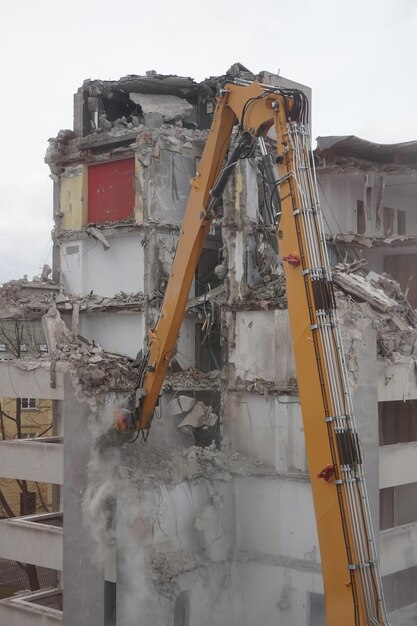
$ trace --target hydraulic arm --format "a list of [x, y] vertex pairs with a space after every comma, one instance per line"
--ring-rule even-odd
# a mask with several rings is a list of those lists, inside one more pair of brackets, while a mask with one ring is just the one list
[[[137, 388], [134, 427], [146, 437], [181, 326], [190, 289], [204, 242], [212, 221], [221, 209], [221, 195], [236, 162], [251, 155], [257, 146], [262, 158], [264, 175], [269, 184], [271, 211], [275, 218], [279, 251], [284, 265], [290, 322], [321, 555], [325, 591], [327, 622], [328, 626], [388, 626], [366, 489], [363, 466], [336, 309], [308, 129], [308, 102], [302, 92], [238, 80], [224, 84], [217, 103], [212, 124], [198, 171], [191, 183], [191, 191], [167, 288], [158, 322], [150, 334], [150, 348], [144, 359]], [[276, 137], [276, 154], [272, 157], [268, 152], [264, 138], [273, 127]], [[237, 124], [238, 132], [234, 146], [230, 147], [233, 127]]]

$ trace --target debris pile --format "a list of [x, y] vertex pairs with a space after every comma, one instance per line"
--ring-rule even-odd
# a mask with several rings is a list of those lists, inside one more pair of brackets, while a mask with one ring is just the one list
[[326, 238], [329, 243], [337, 243], [357, 245], [368, 248], [381, 247], [385, 247], [412, 246], [416, 244], [417, 238], [415, 235], [398, 235], [394, 234], [388, 237], [368, 237], [353, 233], [342, 234], [340, 233], [336, 235], [327, 235]]
[[12, 280], [4, 283], [0, 290], [0, 315], [2, 319], [22, 319], [27, 320], [40, 319], [47, 311], [51, 305], [57, 292], [60, 288], [48, 279], [50, 267], [45, 265], [43, 270], [41, 276], [36, 276], [30, 281], [26, 275], [22, 279]]
[[[248, 380], [243, 379], [239, 376], [237, 376], [235, 382], [235, 389], [243, 389], [250, 393], [254, 393], [266, 396], [270, 393], [275, 394], [277, 393], [277, 385], [275, 381], [269, 381], [259, 378]], [[280, 389], [281, 392], [289, 395], [298, 393], [297, 379], [291, 378], [286, 382], [285, 388]]]
[[395, 360], [402, 356], [416, 356], [417, 342], [417, 312], [408, 301], [398, 282], [386, 275], [366, 270], [363, 262], [350, 264], [346, 263], [336, 265], [333, 272], [333, 280], [341, 290], [342, 300], [346, 300], [346, 293], [356, 302], [362, 302], [362, 311], [365, 315], [364, 305], [368, 306], [367, 312], [368, 316], [372, 320], [377, 332], [377, 343], [378, 355], [382, 358], [388, 358]]
[[72, 342], [58, 347], [53, 356], [56, 361], [67, 364], [76, 375], [83, 388], [83, 392], [88, 396], [93, 396], [107, 393], [112, 391], [123, 392], [131, 392], [134, 386], [136, 375], [131, 366], [131, 360], [124, 356], [108, 352], [93, 343], [88, 344]]
[[74, 305], [79, 305], [79, 311], [110, 311], [113, 309], [118, 309], [143, 310], [145, 303], [145, 297], [142, 292], [128, 293], [121, 291], [110, 297], [101, 296], [92, 292], [84, 296], [71, 295], [69, 296], [61, 293], [56, 296], [55, 300], [58, 310], [63, 311], [68, 311], [73, 309]]
[[84, 394], [89, 397], [112, 391], [124, 391], [128, 392], [132, 390], [136, 379], [136, 373], [131, 367], [132, 360], [125, 356], [105, 351], [94, 342], [90, 342], [73, 334], [62, 319], [54, 303], [43, 318], [44, 330], [50, 356], [53, 364], [51, 371], [52, 386], [54, 386], [54, 373], [58, 362], [66, 365], [76, 377], [82, 387]]
[[277, 309], [287, 309], [287, 303], [285, 277], [283, 272], [277, 276], [265, 276], [262, 282], [250, 288], [242, 300], [239, 304], [239, 310], [252, 310], [260, 309], [264, 310]]
[[220, 388], [220, 370], [212, 370], [211, 372], [205, 373], [199, 371], [194, 368], [189, 368], [189, 369], [179, 372], [168, 373], [165, 379], [164, 386], [164, 390], [178, 391], [179, 390], [195, 390], [216, 389]]

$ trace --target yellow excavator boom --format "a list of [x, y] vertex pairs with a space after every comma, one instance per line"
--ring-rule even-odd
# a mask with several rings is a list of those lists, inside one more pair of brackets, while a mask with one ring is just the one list
[[[290, 323], [321, 556], [328, 626], [388, 626], [363, 470], [363, 466], [349, 386], [324, 234], [308, 126], [308, 101], [301, 91], [237, 80], [223, 83], [198, 171], [193, 179], [171, 273], [157, 324], [150, 334], [149, 351], [145, 356], [136, 394], [135, 428], [147, 435], [177, 339], [200, 255], [212, 221], [221, 209], [221, 195], [236, 162], [258, 149], [264, 162], [276, 224], [279, 253], [284, 266]], [[276, 136], [276, 152], [272, 158], [265, 141], [268, 133]], [[231, 143], [234, 127], [238, 132], [232, 148]]]

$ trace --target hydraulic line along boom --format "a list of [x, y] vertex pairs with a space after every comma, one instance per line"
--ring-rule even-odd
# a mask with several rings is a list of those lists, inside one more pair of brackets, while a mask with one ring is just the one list
[[[220, 213], [222, 193], [237, 161], [252, 155], [257, 142], [261, 155], [264, 179], [270, 188], [270, 212], [276, 223], [278, 244], [285, 271], [289, 314], [322, 563], [328, 626], [388, 626], [366, 488], [362, 461], [334, 296], [308, 128], [308, 101], [301, 91], [238, 81], [226, 83], [220, 93], [198, 172], [191, 182], [191, 191], [168, 284], [157, 325], [150, 333], [150, 345], [141, 370], [134, 400], [135, 410], [134, 426], [146, 439], [184, 315], [189, 292], [206, 236], [213, 218]], [[276, 134], [276, 156], [271, 158], [264, 139], [272, 127]], [[238, 122], [238, 137], [227, 159], [233, 127]], [[275, 172], [275, 163], [278, 168], [278, 179]]]

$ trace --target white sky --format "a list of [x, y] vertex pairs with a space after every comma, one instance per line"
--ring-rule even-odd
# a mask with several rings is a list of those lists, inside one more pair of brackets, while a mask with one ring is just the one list
[[291, 2], [280, 0], [213, 0], [203, 3], [196, 0], [123, 0], [74, 0], [65, 3], [58, 0], [3, 0], [0, 24], [0, 61], [2, 85], [0, 103], [0, 252], [0, 281], [36, 274], [45, 262], [51, 264], [52, 190], [48, 167], [43, 163], [48, 138], [56, 135], [59, 129], [72, 127], [72, 95], [86, 78], [117, 79], [127, 74], [142, 74], [147, 70], [191, 76], [198, 80], [223, 73], [237, 60], [255, 72], [266, 69], [310, 86], [313, 90], [313, 135], [354, 134], [370, 140], [389, 143], [417, 139], [416, 73], [417, 49], [417, 0], [301, 0]]

